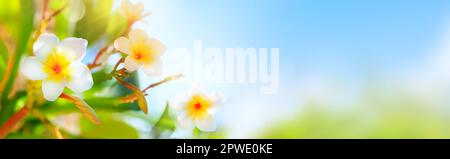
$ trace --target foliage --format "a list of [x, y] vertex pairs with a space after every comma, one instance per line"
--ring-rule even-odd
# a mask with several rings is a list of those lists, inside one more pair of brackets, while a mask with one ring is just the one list
[[[114, 1], [110, 0], [97, 1], [93, 0], [72, 1], [39, 0], [35, 1], [22, 0], [18, 1], [2, 1], [0, 8], [0, 74], [1, 78], [0, 89], [0, 138], [166, 138], [171, 136], [163, 135], [175, 131], [177, 124], [173, 113], [169, 113], [169, 105], [167, 105], [164, 113], [158, 121], [152, 121], [148, 118], [147, 111], [146, 90], [181, 77], [180, 75], [171, 76], [140, 91], [137, 81], [138, 74], [117, 66], [124, 62], [124, 57], [118, 62], [112, 71], [104, 64], [110, 55], [117, 54], [125, 55], [114, 48], [113, 44], [116, 39], [129, 33], [134, 23], [147, 15], [134, 15], [132, 20], [119, 14], [119, 11], [112, 9]], [[87, 56], [84, 62], [88, 64], [92, 74], [94, 86], [83, 94], [78, 95], [66, 88], [56, 101], [48, 101], [43, 98], [40, 81], [32, 81], [28, 80], [18, 72], [23, 57], [33, 55], [33, 44], [41, 34], [47, 32], [53, 33], [61, 39], [68, 37], [76, 37], [85, 39], [89, 42]]]

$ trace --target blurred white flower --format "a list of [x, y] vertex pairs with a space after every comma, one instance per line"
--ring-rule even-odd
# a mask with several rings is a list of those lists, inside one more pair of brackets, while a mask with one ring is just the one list
[[165, 52], [166, 48], [159, 40], [152, 38], [148, 38], [146, 33], [139, 29], [135, 29], [137, 30], [132, 30], [129, 34], [129, 38], [121, 37], [117, 39], [114, 43], [115, 48], [120, 51], [128, 55], [125, 59], [124, 64], [125, 68], [130, 71], [134, 71], [140, 68], [149, 76], [156, 76], [161, 74], [163, 65], [160, 56]]
[[56, 100], [61, 94], [66, 86], [76, 93], [80, 93], [91, 88], [93, 84], [93, 79], [90, 71], [85, 64], [81, 63], [81, 61], [84, 57], [86, 53], [87, 42], [85, 39], [77, 38], [67, 38], [59, 42], [58, 38], [53, 34], [46, 33], [41, 35], [33, 45], [34, 56], [25, 57], [21, 66], [21, 73], [31, 80], [42, 80], [42, 89], [44, 98], [50, 101]]
[[123, 16], [127, 19], [129, 23], [133, 23], [140, 20], [149, 15], [149, 13], [144, 13], [144, 4], [141, 2], [134, 4], [133, 4], [128, 0], [122, 0], [121, 6], [120, 6], [119, 10], [119, 14]]
[[191, 92], [184, 96], [178, 96], [171, 100], [170, 104], [178, 113], [178, 117], [177, 119], [180, 127], [184, 129], [192, 130], [195, 126], [203, 131], [215, 131], [217, 126], [214, 115], [216, 114], [217, 109], [217, 105], [224, 102], [224, 96], [220, 93], [215, 92], [213, 93], [206, 93], [201, 87], [197, 86], [191, 90]]

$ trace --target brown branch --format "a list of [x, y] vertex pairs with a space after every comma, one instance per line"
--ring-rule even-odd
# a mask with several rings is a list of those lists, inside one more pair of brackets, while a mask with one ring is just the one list
[[141, 110], [146, 114], [148, 113], [148, 109], [147, 104], [145, 97], [145, 95], [135, 86], [127, 82], [122, 80], [121, 78], [116, 75], [114, 75], [114, 78], [125, 87], [133, 91], [133, 95], [137, 98], [136, 99], [132, 101], [134, 102], [136, 100]]
[[138, 90], [140, 89], [135, 86], [121, 79], [116, 75], [112, 76], [122, 85], [127, 88], [134, 91], [135, 90], [137, 89]]
[[95, 57], [93, 62], [90, 64], [88, 64], [88, 66], [90, 69], [94, 68], [98, 66], [100, 66], [100, 64], [98, 62], [103, 54], [110, 48], [110, 44], [105, 46], [101, 49], [100, 50]]
[[29, 44], [28, 50], [27, 50], [30, 55], [34, 54], [33, 53], [32, 45], [36, 42], [39, 37], [47, 28], [49, 22], [55, 17], [63, 11], [67, 6], [67, 4], [64, 5], [64, 6], [57, 10], [52, 13], [49, 17], [45, 17], [45, 13], [47, 9], [44, 9], [43, 18], [40, 23], [38, 27], [34, 33]]
[[[89, 64], [88, 65], [89, 69], [91, 69], [97, 67], [101, 65], [99, 62], [100, 59], [111, 46], [114, 42], [111, 42], [106, 45], [101, 49], [100, 50], [95, 57], [93, 62]], [[119, 37], [125, 36], [130, 32], [131, 28], [134, 23], [134, 22], [132, 23], [128, 23], [128, 24], [125, 30]]]
[[64, 6], [59, 9], [55, 11], [47, 18], [47, 22], [48, 22], [55, 17], [61, 13], [68, 5], [67, 2]]
[[19, 122], [27, 116], [30, 110], [31, 109], [27, 106], [29, 105], [26, 105], [19, 110], [19, 111], [14, 114], [6, 121], [2, 127], [0, 127], [0, 138], [3, 138], [7, 136], [10, 132], [11, 131], [16, 127]]
[[113, 69], [113, 73], [112, 71], [113, 74], [117, 69], [119, 65], [125, 61], [125, 58], [121, 58], [115, 65]]
[[174, 80], [184, 77], [183, 76], [182, 74], [177, 74], [175, 75], [174, 75], [167, 77], [164, 79], [156, 83], [154, 83], [148, 86], [144, 89], [142, 91], [144, 94], [148, 89], [153, 88], [160, 85], [168, 82]]
[[49, 0], [45, 0], [43, 1], [43, 5], [42, 18], [40, 19], [46, 19], [46, 13], [48, 8]]
[[[148, 86], [144, 89], [142, 91], [146, 97], [148, 94], [145, 92], [148, 91], [150, 89], [160, 85], [168, 82], [174, 80], [184, 77], [183, 76], [182, 74], [177, 74], [175, 75], [174, 75], [167, 77], [164, 79], [158, 82], [152, 84]], [[125, 96], [121, 98], [120, 99], [119, 101], [123, 103], [131, 103], [137, 100], [137, 96], [133, 93]]]

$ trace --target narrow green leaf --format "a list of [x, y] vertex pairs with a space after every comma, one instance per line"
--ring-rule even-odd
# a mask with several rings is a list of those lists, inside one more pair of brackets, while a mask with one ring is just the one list
[[161, 135], [162, 134], [166, 132], [172, 132], [175, 130], [176, 122], [175, 118], [170, 115], [170, 111], [169, 108], [170, 108], [169, 104], [166, 104], [164, 111], [157, 122], [154, 125], [152, 129], [152, 133], [153, 132], [155, 136], [160, 137]]
[[[8, 78], [4, 88], [3, 92], [9, 92], [14, 84], [17, 73], [22, 55], [24, 54], [28, 46], [29, 39], [33, 29], [33, 21], [35, 8], [33, 3], [28, 0], [20, 0], [20, 10], [17, 22], [18, 34], [17, 32], [18, 38], [16, 42], [16, 48], [14, 54], [14, 61], [10, 76]], [[2, 106], [2, 110], [0, 112], [0, 123], [3, 123], [13, 112], [15, 106], [8, 104], [7, 93], [2, 93], [0, 98], [0, 102]]]
[[170, 115], [169, 106], [170, 105], [166, 104], [164, 111], [159, 119], [154, 126], [155, 127], [159, 129], [166, 130], [174, 131], [175, 129], [175, 119]]
[[0, 77], [3, 77], [3, 72], [5, 71], [7, 59], [8, 53], [8, 51], [6, 47], [2, 41], [0, 41], [0, 72], [2, 72], [2, 75], [1, 73]]

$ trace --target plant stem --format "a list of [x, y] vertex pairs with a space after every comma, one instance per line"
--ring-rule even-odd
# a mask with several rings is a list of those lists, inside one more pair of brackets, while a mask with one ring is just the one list
[[17, 112], [10, 117], [5, 123], [1, 128], [0, 126], [0, 138], [3, 138], [10, 133], [10, 131], [14, 129], [18, 123], [19, 122], [27, 116], [30, 111], [30, 108], [26, 105], [23, 107]]
[[145, 97], [145, 96], [141, 91], [140, 89], [133, 85], [119, 78], [118, 75], [114, 75], [114, 78], [121, 84], [125, 87], [132, 91], [133, 91], [133, 95], [136, 96], [136, 99], [141, 110], [146, 114], [148, 113], [147, 103]]
[[[89, 64], [88, 65], [89, 69], [91, 69], [97, 67], [101, 65], [102, 64], [98, 63], [100, 59], [101, 56], [110, 48], [113, 43], [114, 42], [110, 43], [109, 43], [100, 50], [95, 57], [93, 62]], [[131, 28], [131, 27], [134, 23], [134, 22], [132, 23], [128, 23], [128, 24], [125, 30], [120, 36], [121, 38], [121, 36], [125, 36], [130, 32]]]
[[45, 19], [46, 17], [46, 13], [48, 8], [49, 0], [44, 0], [43, 2], [43, 6], [42, 15], [41, 19]]
[[101, 49], [100, 50], [95, 57], [94, 61], [90, 64], [88, 64], [88, 67], [91, 69], [96, 67], [100, 65], [98, 62], [99, 61], [101, 56], [109, 49], [110, 45], [111, 44], [109, 44], [105, 46]]
[[[7, 71], [5, 73], [4, 71], [3, 79], [0, 83], [0, 97], [4, 94], [1, 93], [4, 93], [4, 89], [5, 89], [9, 79], [10, 79], [10, 78], [12, 71], [11, 71], [14, 65], [15, 57], [16, 56], [11, 55], [9, 56], [8, 57], [7, 65], [5, 70]], [[0, 103], [2, 99], [0, 98]]]
[[119, 65], [125, 61], [125, 58], [121, 58], [115, 65], [112, 72], [113, 76], [114, 74], [117, 69]]
[[34, 34], [31, 39], [31, 41], [29, 44], [29, 52], [28, 50], [29, 55], [33, 55], [33, 51], [32, 46], [36, 42], [38, 38], [47, 28], [49, 22], [55, 17], [63, 11], [67, 6], [67, 4], [66, 4], [62, 7], [54, 12], [49, 16], [47, 18], [46, 14], [48, 7], [48, 1], [45, 1], [44, 4], [44, 8], [42, 18], [40, 23]]
[[[168, 82], [174, 80], [178, 79], [184, 76], [181, 74], [177, 74], [175, 75], [174, 75], [167, 77], [164, 79], [156, 83], [154, 83], [148, 86], [144, 89], [143, 88], [142, 92], [145, 96], [149, 95], [145, 92], [148, 91], [150, 89], [160, 85]], [[120, 101], [123, 103], [130, 103], [135, 101], [136, 99], [137, 101], [137, 96], [134, 94], [130, 94], [121, 98]]]
[[112, 76], [121, 84], [125, 87], [133, 91], [138, 90], [140, 89], [135, 86], [121, 79], [116, 75]]
[[141, 91], [144, 93], [149, 89], [160, 85], [167, 82], [178, 79], [183, 77], [183, 75], [181, 74], [177, 74], [175, 75], [174, 75], [167, 77], [164, 79], [156, 83], [154, 83], [148, 86]]

